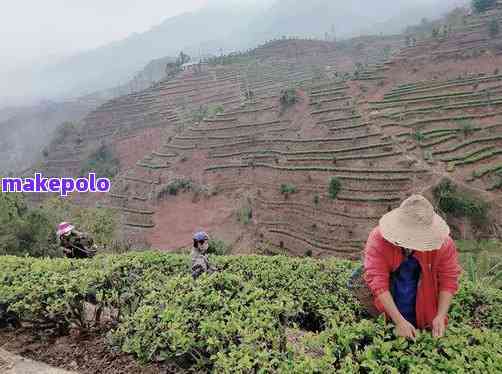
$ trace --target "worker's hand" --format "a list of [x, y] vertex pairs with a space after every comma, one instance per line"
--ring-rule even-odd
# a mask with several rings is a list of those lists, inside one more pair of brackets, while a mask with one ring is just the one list
[[445, 332], [446, 328], [445, 316], [441, 315], [438, 315], [433, 319], [432, 324], [432, 335], [435, 337], [443, 337]]
[[402, 321], [398, 322], [396, 325], [396, 335], [402, 337], [409, 338], [415, 340], [417, 332], [416, 331], [415, 327], [409, 322], [405, 319], [403, 317]]

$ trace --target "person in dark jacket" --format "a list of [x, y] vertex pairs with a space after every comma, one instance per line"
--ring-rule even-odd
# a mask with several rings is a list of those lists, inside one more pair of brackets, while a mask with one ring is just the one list
[[206, 232], [201, 231], [193, 234], [193, 247], [191, 253], [191, 267], [192, 277], [195, 279], [201, 275], [206, 272], [210, 274], [218, 270], [217, 268], [209, 263], [207, 253], [209, 246], [209, 238]]

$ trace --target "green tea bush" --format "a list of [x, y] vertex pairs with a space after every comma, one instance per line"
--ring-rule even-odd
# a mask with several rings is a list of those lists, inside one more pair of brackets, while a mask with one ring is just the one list
[[472, 0], [472, 7], [474, 11], [481, 13], [486, 11], [495, 6], [497, 1], [495, 0]]
[[298, 98], [295, 87], [289, 87], [289, 88], [281, 90], [280, 99], [281, 106], [283, 110], [288, 108], [289, 106], [294, 105], [298, 100]]
[[280, 190], [281, 194], [286, 198], [284, 199], [288, 199], [289, 195], [297, 192], [297, 188], [295, 185], [289, 184], [281, 184]]
[[208, 106], [208, 110], [207, 112], [208, 116], [213, 118], [219, 114], [225, 113], [224, 112], [224, 107], [221, 105], [210, 105]]
[[172, 181], [161, 187], [157, 194], [157, 198], [160, 199], [164, 198], [169, 195], [173, 196], [177, 195], [179, 191], [183, 191], [183, 192], [191, 190], [193, 187], [193, 183], [190, 179], [182, 178], [177, 178]]
[[502, 260], [499, 256], [491, 255], [486, 251], [476, 254], [462, 254], [462, 261], [466, 270], [466, 276], [468, 280], [478, 285], [498, 288], [502, 288]]
[[101, 177], [112, 178], [118, 173], [120, 165], [119, 159], [115, 156], [112, 150], [109, 145], [102, 144], [92, 153], [89, 156], [82, 164], [80, 172], [80, 176], [85, 176], [89, 173], [95, 173], [97, 177]]
[[111, 244], [115, 239], [115, 232], [117, 221], [115, 213], [111, 210], [106, 208], [83, 208], [72, 204], [67, 200], [59, 198], [46, 199], [41, 206], [28, 208], [22, 195], [13, 193], [1, 193], [0, 198], [0, 254], [23, 255], [29, 255], [35, 257], [59, 257], [63, 255], [55, 233], [57, 225], [63, 221], [72, 222], [78, 229], [89, 233], [99, 247], [104, 248]]
[[116, 240], [117, 236], [116, 230], [118, 222], [117, 213], [111, 209], [102, 207], [85, 208], [72, 204], [68, 200], [56, 197], [44, 201], [40, 208], [39, 208], [43, 215], [47, 215], [49, 224], [47, 227], [50, 229], [51, 233], [55, 231], [56, 225], [64, 221], [72, 222], [79, 230], [89, 233], [93, 238], [98, 247], [105, 249], [111, 246]]
[[192, 111], [191, 113], [192, 121], [196, 123], [199, 123], [208, 115], [209, 109], [207, 106], [199, 105], [201, 106], [197, 109]]
[[340, 179], [336, 177], [332, 177], [330, 180], [328, 190], [330, 198], [334, 200], [335, 199], [337, 198], [338, 194], [341, 189], [341, 183]]
[[[479, 286], [466, 280], [462, 281], [449, 314], [449, 325], [445, 338], [435, 339], [428, 330], [420, 332], [415, 343], [395, 337], [392, 325], [381, 318], [374, 320], [365, 319], [360, 305], [347, 288], [347, 282], [358, 263], [336, 259], [324, 260], [278, 256], [217, 256], [210, 259], [221, 270], [211, 275], [205, 274], [195, 280], [189, 274], [190, 259], [187, 255], [143, 252], [120, 255], [101, 255], [89, 260], [54, 259], [50, 260], [8, 256], [0, 257], [0, 304], [4, 305], [22, 321], [30, 321], [38, 327], [56, 326], [62, 333], [71, 327], [86, 329], [92, 325], [104, 329], [97, 319], [91, 321], [85, 317], [85, 303], [95, 304], [98, 310], [111, 309], [115, 324], [108, 332], [109, 343], [120, 351], [132, 354], [143, 363], [163, 361], [178, 365], [183, 372], [300, 373], [342, 372], [347, 373], [373, 372], [381, 373], [482, 372], [493, 373], [502, 371], [502, 290]], [[291, 338], [294, 331], [302, 332], [295, 344]]]
[[50, 143], [51, 148], [55, 147], [63, 143], [73, 136], [78, 136], [78, 126], [76, 123], [69, 121], [65, 121], [57, 127], [58, 128], [54, 131], [54, 135]]
[[224, 241], [220, 239], [216, 238], [210, 238], [209, 241], [208, 253], [210, 254], [219, 255], [226, 255], [230, 253], [230, 246]]
[[252, 208], [249, 206], [242, 206], [238, 211], [238, 221], [246, 225], [250, 223], [251, 220], [253, 215], [252, 212]]
[[496, 37], [500, 32], [500, 26], [499, 21], [495, 18], [493, 18], [488, 25], [488, 32], [492, 38]]
[[463, 193], [458, 192], [456, 186], [450, 181], [443, 181], [433, 189], [433, 194], [440, 210], [446, 214], [449, 214], [455, 217], [468, 217], [474, 225], [480, 228], [488, 222], [488, 213], [489, 207], [487, 203], [476, 199]]

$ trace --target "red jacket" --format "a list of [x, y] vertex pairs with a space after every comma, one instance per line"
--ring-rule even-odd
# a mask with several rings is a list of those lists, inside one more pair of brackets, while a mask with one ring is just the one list
[[[419, 261], [421, 272], [417, 292], [416, 305], [417, 327], [421, 329], [431, 328], [432, 320], [437, 316], [439, 292], [444, 290], [454, 295], [458, 289], [458, 282], [461, 270], [458, 260], [458, 254], [453, 241], [449, 236], [440, 249], [427, 252], [414, 251], [413, 256]], [[384, 313], [384, 309], [377, 297], [382, 293], [389, 290], [389, 283], [390, 273], [396, 270], [404, 259], [401, 248], [385, 240], [382, 236], [378, 226], [370, 234], [364, 252], [364, 278], [374, 297], [374, 303], [379, 312]]]

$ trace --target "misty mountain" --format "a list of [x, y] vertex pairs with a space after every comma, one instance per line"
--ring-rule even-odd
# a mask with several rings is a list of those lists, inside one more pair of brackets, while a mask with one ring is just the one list
[[[264, 2], [244, 3], [233, 0], [212, 0], [209, 6], [197, 11], [169, 18], [146, 32], [132, 35], [125, 39], [71, 57], [49, 67], [33, 67], [33, 71], [21, 73], [18, 80], [12, 75], [9, 80], [8, 92], [26, 97], [26, 93], [36, 96], [60, 99], [69, 96], [77, 96], [125, 85], [150, 61], [168, 56], [174, 57], [182, 50], [197, 59], [200, 55], [214, 54], [249, 48], [264, 41], [284, 35], [291, 36], [324, 38], [331, 37], [344, 38], [361, 34], [398, 32], [411, 23], [418, 23], [421, 18], [438, 16], [446, 10], [467, 0], [388, 0], [376, 2], [368, 0], [355, 0], [348, 2], [325, 0], [298, 1], [294, 0], [271, 0], [264, 9]], [[0, 86], [0, 90], [7, 90], [7, 87]]]
[[322, 38], [327, 37], [345, 38], [367, 34], [392, 34], [401, 32], [406, 26], [418, 23], [425, 17], [439, 17], [445, 12], [459, 5], [466, 4], [468, 0], [429, 0], [415, 1], [405, 0], [383, 1], [354, 0], [343, 2], [328, 0], [311, 0], [307, 2], [294, 0], [278, 0], [263, 16], [255, 20], [249, 28], [249, 33], [253, 35], [255, 42], [287, 35]]
[[37, 161], [41, 159], [41, 153], [45, 145], [52, 139], [57, 128], [65, 121], [79, 121], [100, 103], [98, 101], [77, 101], [56, 103], [52, 102], [47, 102], [31, 107], [15, 108], [0, 110], [0, 175], [4, 176], [11, 172], [16, 173], [31, 166]]
[[69, 95], [73, 96], [122, 85], [129, 80], [141, 69], [152, 60], [167, 56], [176, 56], [182, 50], [193, 56], [197, 56], [201, 53], [207, 53], [208, 48], [226, 48], [225, 40], [244, 24], [248, 24], [250, 20], [255, 18], [259, 8], [253, 8], [240, 6], [235, 8], [218, 6], [205, 8], [197, 12], [187, 13], [167, 19], [159, 25], [144, 33], [135, 33], [123, 40], [115, 42], [87, 52], [78, 54], [39, 72], [37, 81], [34, 82], [34, 86], [46, 87], [48, 94], [57, 95]]

